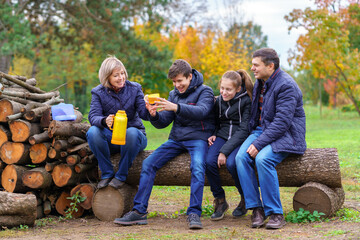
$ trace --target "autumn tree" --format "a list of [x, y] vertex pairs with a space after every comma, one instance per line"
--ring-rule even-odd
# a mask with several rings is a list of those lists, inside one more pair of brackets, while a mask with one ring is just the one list
[[354, 1], [348, 0], [345, 5], [341, 5], [339, 1], [331, 0], [317, 0], [317, 9], [294, 10], [284, 18], [290, 23], [289, 30], [296, 28], [304, 28], [307, 32], [300, 36], [297, 42], [297, 47], [290, 59], [298, 70], [310, 69], [316, 78], [336, 80], [339, 90], [343, 92], [352, 103], [360, 116], [360, 67], [359, 63], [360, 55], [358, 45], [360, 20], [359, 22], [359, 12], [360, 4]]

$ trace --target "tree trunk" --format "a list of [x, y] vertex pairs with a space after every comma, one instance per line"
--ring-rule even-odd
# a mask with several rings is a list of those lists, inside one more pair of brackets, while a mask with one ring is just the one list
[[50, 124], [50, 123], [52, 120], [51, 112], [51, 108], [48, 109], [44, 111], [42, 116], [40, 120], [40, 126], [44, 128], [48, 128]]
[[37, 123], [31, 123], [27, 121], [23, 120], [13, 120], [15, 121], [11, 121], [9, 125], [11, 133], [12, 133], [12, 141], [17, 142], [24, 142], [28, 140], [30, 136], [41, 133], [43, 131], [39, 124]]
[[41, 189], [50, 187], [52, 184], [52, 177], [50, 173], [46, 171], [44, 167], [38, 167], [33, 169], [32, 169], [25, 172], [22, 177], [22, 180], [25, 186], [29, 187], [33, 189]]
[[21, 194], [4, 192], [0, 192], [0, 226], [7, 227], [15, 227], [20, 225], [24, 225], [33, 226], [35, 222], [37, 214], [37, 201], [35, 195], [29, 194]]
[[50, 137], [48, 136], [48, 132], [46, 131], [43, 132], [38, 134], [34, 134], [33, 136], [29, 137], [29, 143], [32, 145], [48, 141], [50, 141]]
[[89, 146], [87, 142], [84, 143], [80, 144], [76, 146], [71, 147], [70, 146], [67, 150], [68, 153], [72, 153], [78, 151], [82, 149], [84, 149], [84, 151], [88, 151], [86, 150], [87, 148], [90, 152]]
[[49, 137], [60, 136], [66, 137], [75, 136], [80, 137], [86, 139], [86, 133], [90, 126], [88, 123], [73, 123], [70, 121], [56, 121], [54, 120], [50, 123], [48, 131], [49, 133]]
[[85, 200], [83, 202], [79, 203], [80, 206], [87, 210], [91, 209], [92, 205], [92, 201], [95, 190], [95, 188], [93, 184], [87, 183], [81, 183], [83, 184], [79, 184], [72, 189], [70, 193], [71, 197], [79, 191], [80, 191], [80, 196], [85, 198]]
[[5, 163], [10, 164], [15, 164], [24, 165], [32, 162], [31, 161], [29, 154], [30, 145], [29, 144], [19, 143], [10, 142], [8, 141], [3, 144], [0, 148], [0, 157]]
[[68, 148], [68, 144], [69, 145], [67, 140], [61, 139], [59, 139], [55, 141], [54, 145], [54, 149], [58, 151], [65, 150]]
[[108, 186], [104, 188], [97, 190], [94, 194], [92, 204], [92, 209], [94, 214], [99, 220], [104, 221], [112, 221], [116, 218], [121, 217], [125, 213], [131, 210], [133, 206], [133, 199], [137, 191], [136, 187], [125, 184], [121, 189], [115, 189], [112, 187]]
[[70, 145], [79, 145], [86, 142], [86, 140], [82, 138], [74, 136], [72, 136], [67, 139], [69, 140], [67, 140]]
[[[56, 201], [55, 207], [58, 213], [64, 216], [66, 216], [66, 212], [71, 206], [72, 201], [69, 199], [67, 198], [71, 197], [69, 193], [65, 191], [63, 191], [60, 196]], [[74, 211], [72, 217], [74, 218], [78, 218], [82, 216], [84, 211], [84, 210], [81, 206], [77, 206], [78, 211]]]
[[313, 182], [309, 182], [297, 190], [293, 198], [293, 207], [296, 212], [301, 208], [302, 208], [311, 212], [312, 214], [315, 210], [326, 214], [322, 217], [326, 218], [331, 216], [335, 214], [337, 210], [339, 210], [344, 202], [345, 196], [344, 191], [342, 187], [338, 188], [332, 189], [325, 185], [318, 183]]
[[24, 105], [21, 104], [16, 102], [5, 99], [1, 99], [3, 100], [0, 100], [0, 122], [7, 122], [6, 116], [7, 117], [14, 114], [19, 113], [21, 109]]
[[[337, 188], [342, 186], [341, 181], [341, 176], [338, 157], [337, 150], [333, 148], [321, 148], [319, 149], [307, 149], [304, 155], [290, 155], [276, 167], [279, 179], [280, 186], [285, 187], [299, 187], [311, 181], [321, 183], [332, 188]], [[184, 153], [173, 159], [157, 172], [154, 185], [173, 185], [190, 186], [191, 175], [190, 170], [190, 158], [188, 153]], [[154, 151], [143, 151], [138, 154], [131, 167], [126, 182], [132, 185], [138, 185], [143, 160], [150, 155]], [[234, 181], [224, 165], [220, 170], [220, 174], [223, 186], [234, 186]], [[115, 171], [117, 171], [120, 158], [119, 154], [111, 155], [111, 160], [113, 164]], [[206, 180], [206, 185], [209, 185]]]
[[29, 170], [29, 168], [24, 166], [20, 166], [11, 164], [6, 166], [1, 176], [1, 182], [4, 189], [9, 192], [18, 192], [16, 193], [25, 192], [31, 190], [31, 189], [23, 184], [22, 177], [27, 170]]
[[50, 143], [46, 142], [47, 143], [39, 143], [31, 146], [30, 149], [30, 157], [32, 161], [32, 163], [37, 164], [45, 163], [48, 158], [48, 152], [50, 148]]

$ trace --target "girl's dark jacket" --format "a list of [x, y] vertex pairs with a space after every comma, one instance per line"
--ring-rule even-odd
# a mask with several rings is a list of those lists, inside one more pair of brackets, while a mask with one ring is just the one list
[[[266, 82], [265, 80], [265, 89], [263, 97], [263, 102], [261, 114], [261, 125], [263, 132], [253, 143], [257, 150], [259, 151], [269, 144], [270, 144], [274, 152], [285, 152], [299, 154], [303, 154], [306, 149], [306, 143], [305, 138], [306, 128], [305, 115], [302, 98], [302, 93], [296, 82], [294, 80], [290, 75], [278, 68]], [[262, 85], [258, 79], [254, 85], [251, 118], [249, 124], [249, 130], [251, 131], [257, 127], [257, 116], [259, 97]]]
[[148, 111], [145, 106], [144, 96], [142, 90], [141, 85], [137, 83], [126, 80], [124, 87], [117, 93], [111, 89], [105, 87], [101, 84], [92, 89], [92, 96], [88, 118], [91, 125], [94, 125], [100, 128], [105, 128], [103, 122], [106, 117], [111, 114], [116, 114], [118, 110], [125, 110], [128, 119], [128, 123], [127, 127], [134, 127], [138, 129], [145, 134], [145, 128], [143, 124], [141, 119], [148, 120], [150, 115]]
[[170, 133], [169, 138], [175, 141], [198, 140], [203, 140], [207, 141], [214, 129], [214, 116], [212, 110], [214, 103], [214, 95], [212, 90], [210, 87], [203, 85], [203, 75], [194, 69], [192, 71], [192, 79], [188, 88], [184, 93], [180, 93], [175, 87], [174, 90], [170, 91], [168, 101], [178, 104], [178, 109], [176, 113], [173, 111], [167, 111], [157, 112], [155, 117], [150, 117], [151, 124], [157, 128], [164, 128], [173, 122], [173, 125]]
[[224, 101], [221, 95], [217, 98], [214, 108], [216, 123], [216, 128], [214, 136], [223, 138], [226, 142], [219, 151], [227, 156], [230, 155], [233, 150], [237, 147], [241, 145], [249, 135], [248, 123], [249, 123], [251, 107], [251, 100], [245, 89], [242, 88], [240, 92], [236, 94], [234, 98], [229, 101]]

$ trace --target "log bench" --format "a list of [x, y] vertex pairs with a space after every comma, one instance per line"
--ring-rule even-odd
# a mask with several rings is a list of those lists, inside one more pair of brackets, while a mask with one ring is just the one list
[[[326, 217], [333, 215], [342, 206], [345, 196], [341, 181], [341, 175], [338, 156], [337, 149], [333, 148], [320, 148], [316, 149], [307, 149], [304, 155], [290, 155], [276, 167], [278, 173], [279, 183], [280, 187], [300, 187], [295, 193], [293, 199], [293, 207], [296, 212], [301, 208], [312, 212], [316, 210], [324, 213]], [[129, 174], [126, 182], [129, 186], [121, 190], [117, 191], [110, 187], [98, 190], [94, 194], [92, 207], [95, 216], [104, 221], [111, 221], [116, 217], [121, 216], [132, 208], [134, 194], [136, 193], [136, 186], [139, 182], [142, 163], [153, 151], [142, 151], [135, 159], [132, 166], [129, 170]], [[191, 175], [190, 170], [190, 157], [187, 152], [178, 156], [169, 162], [157, 172], [154, 185], [173, 186], [190, 186]], [[224, 165], [220, 171], [223, 186], [234, 186], [234, 181]], [[120, 154], [116, 154], [110, 157], [116, 172], [118, 163], [120, 158]], [[209, 185], [206, 179], [205, 185]]]

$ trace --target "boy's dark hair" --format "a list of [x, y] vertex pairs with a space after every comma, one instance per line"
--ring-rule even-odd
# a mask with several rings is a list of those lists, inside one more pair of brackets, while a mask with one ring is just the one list
[[257, 50], [254, 52], [252, 57], [254, 58], [256, 57], [260, 57], [262, 62], [267, 66], [272, 63], [274, 63], [274, 69], [275, 71], [278, 67], [279, 69], [279, 63], [280, 61], [278, 55], [274, 49], [270, 48], [262, 48], [258, 50]]
[[169, 79], [173, 79], [179, 75], [179, 74], [183, 74], [183, 76], [187, 78], [192, 73], [192, 69], [189, 63], [186, 61], [182, 59], [176, 59], [169, 69], [168, 73], [168, 77]]

